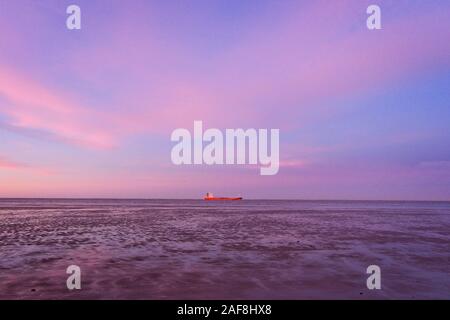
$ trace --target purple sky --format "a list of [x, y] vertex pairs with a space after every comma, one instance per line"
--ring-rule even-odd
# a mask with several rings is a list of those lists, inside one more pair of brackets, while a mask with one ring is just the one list
[[[0, 0], [0, 197], [131, 197], [200, 198], [208, 191], [221, 195], [241, 195], [248, 198], [450, 200], [450, 4], [449, 0], [345, 1], [232, 1], [228, 0], [130, 1]], [[170, 158], [172, 130], [182, 127], [192, 130], [194, 120], [203, 120], [204, 128], [280, 128], [280, 172], [274, 176], [261, 176], [255, 166], [174, 166]], [[382, 30], [370, 31], [366, 28], [366, 6], [376, 3], [382, 9]], [[82, 11], [82, 30], [66, 30], [66, 6], [78, 4]]]

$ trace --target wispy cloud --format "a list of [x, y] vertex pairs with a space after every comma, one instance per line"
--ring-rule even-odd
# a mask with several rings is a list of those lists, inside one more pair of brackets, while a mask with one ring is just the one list
[[0, 96], [4, 97], [4, 102], [0, 104], [0, 109], [10, 119], [8, 124], [16, 128], [33, 129], [42, 130], [54, 135], [65, 141], [91, 147], [97, 147], [104, 148], [114, 146], [114, 137], [108, 132], [97, 128], [90, 119], [101, 118], [101, 114], [91, 109], [73, 103], [74, 98], [57, 93], [52, 90], [47, 88], [36, 81], [18, 72], [0, 65]]
[[14, 169], [29, 168], [29, 166], [23, 163], [11, 160], [5, 157], [0, 155], [0, 168], [7, 169]]
[[[416, 180], [416, 193], [421, 192], [421, 179], [432, 184], [440, 172], [447, 170], [447, 153], [441, 150], [444, 143], [429, 143], [426, 156], [410, 151], [417, 141], [437, 142], [435, 124], [446, 117], [448, 96], [433, 87], [434, 82], [425, 90], [423, 83], [438, 80], [450, 67], [450, 6], [448, 2], [379, 1], [383, 11], [383, 29], [375, 32], [368, 31], [365, 25], [367, 1], [260, 1], [242, 6], [238, 0], [233, 5], [233, 12], [217, 11], [216, 2], [194, 2], [188, 6], [145, 1], [111, 2], [106, 12], [101, 2], [78, 0], [84, 13], [83, 29], [78, 32], [64, 30], [65, 7], [60, 1], [54, 1], [55, 6], [32, 5], [35, 1], [9, 1], [4, 4], [8, 10], [0, 11], [0, 129], [8, 130], [0, 152], [12, 156], [0, 158], [0, 167], [16, 173], [9, 175], [9, 183], [15, 182], [17, 190], [39, 188], [42, 184], [38, 177], [32, 186], [26, 175], [40, 163], [44, 167], [61, 169], [46, 190], [74, 194], [96, 186], [98, 194], [117, 181], [115, 195], [126, 189], [131, 194], [144, 194], [154, 186], [160, 190], [186, 192], [192, 184], [199, 190], [211, 185], [230, 189], [239, 184], [248, 185], [247, 191], [271, 192], [274, 185], [283, 193], [307, 192], [313, 185], [318, 195], [326, 188], [329, 196], [340, 191], [342, 182], [346, 182], [348, 194], [361, 190], [370, 195], [373, 191], [363, 187], [372, 183], [374, 189], [382, 184], [403, 183], [405, 192]], [[208, 128], [280, 128], [280, 174], [264, 181], [248, 168], [178, 168], [176, 176], [170, 169], [170, 131], [180, 127], [192, 129], [193, 121], [201, 119]], [[389, 108], [371, 109], [370, 115], [379, 120], [363, 136], [360, 132], [371, 118], [354, 116], [366, 111], [364, 101], [377, 97], [382, 105], [386, 91], [395, 96], [389, 105], [405, 120], [398, 129]], [[396, 97], [406, 82], [412, 87], [411, 92], [425, 91], [426, 105], [410, 106], [415, 94], [408, 100]], [[419, 131], [410, 123], [412, 108], [424, 110]], [[391, 127], [388, 134], [381, 135], [377, 127], [384, 119], [390, 119]], [[121, 166], [132, 167], [134, 175], [126, 179], [118, 173]], [[15, 143], [31, 136], [35, 145], [16, 148]], [[393, 149], [406, 143], [407, 150], [395, 159]], [[428, 113], [429, 106], [444, 105], [434, 114]], [[27, 165], [11, 159], [26, 159]], [[144, 175], [147, 180], [136, 184]], [[374, 162], [380, 163], [370, 172]], [[422, 132], [431, 132], [425, 139]]]

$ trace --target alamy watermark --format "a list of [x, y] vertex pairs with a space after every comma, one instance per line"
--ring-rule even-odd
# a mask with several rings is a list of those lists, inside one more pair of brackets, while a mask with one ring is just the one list
[[366, 12], [369, 16], [366, 21], [366, 25], [369, 30], [380, 30], [381, 28], [381, 8], [377, 5], [373, 4], [373, 5], [368, 6]]
[[66, 13], [70, 15], [66, 18], [66, 25], [67, 29], [72, 30], [80, 30], [81, 28], [81, 8], [77, 5], [69, 5], [66, 10]]
[[66, 285], [69, 290], [73, 290], [75, 289], [80, 290], [81, 288], [81, 269], [79, 266], [75, 265], [71, 265], [67, 267], [66, 272], [66, 273], [71, 275], [66, 279]]
[[[67, 29], [72, 30], [81, 30], [81, 7], [75, 4], [70, 4], [66, 9], [66, 13], [69, 15], [66, 20], [66, 25]], [[369, 15], [366, 21], [366, 25], [369, 30], [381, 30], [381, 7], [375, 4], [367, 6], [366, 13]]]
[[224, 165], [241, 164], [260, 165], [260, 175], [274, 175], [278, 173], [279, 169], [279, 129], [270, 129], [270, 144], [268, 129], [226, 129], [224, 135], [220, 129], [210, 128], [203, 132], [203, 121], [194, 121], [194, 126], [192, 136], [188, 129], [180, 128], [174, 130], [171, 135], [171, 141], [178, 142], [172, 149], [171, 154], [172, 163], [176, 165], [198, 165], [202, 164], [211, 165]]
[[377, 265], [371, 265], [367, 267], [366, 272], [366, 273], [371, 275], [367, 278], [366, 284], [368, 289], [371, 290], [377, 289], [381, 289], [381, 268]]

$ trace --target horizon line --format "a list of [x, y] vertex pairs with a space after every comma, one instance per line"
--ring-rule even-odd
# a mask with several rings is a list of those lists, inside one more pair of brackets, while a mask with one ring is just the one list
[[[131, 197], [129, 198], [99, 197], [0, 197], [0, 200], [33, 200], [31, 199], [40, 200], [195, 200], [204, 201], [203, 198], [147, 198], [141, 197], [135, 198]], [[267, 198], [263, 199], [259, 198], [243, 198], [241, 201], [249, 200], [254, 201], [342, 201], [375, 202], [450, 202], [450, 200], [428, 200], [424, 199], [416, 200], [392, 199], [389, 200], [385, 199], [328, 199], [321, 198], [315, 199], [287, 198]]]

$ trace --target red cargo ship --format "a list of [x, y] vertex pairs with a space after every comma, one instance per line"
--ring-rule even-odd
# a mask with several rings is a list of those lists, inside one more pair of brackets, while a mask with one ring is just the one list
[[213, 194], [208, 192], [204, 198], [204, 200], [209, 200], [207, 201], [216, 200], [242, 200], [242, 197], [214, 197]]

